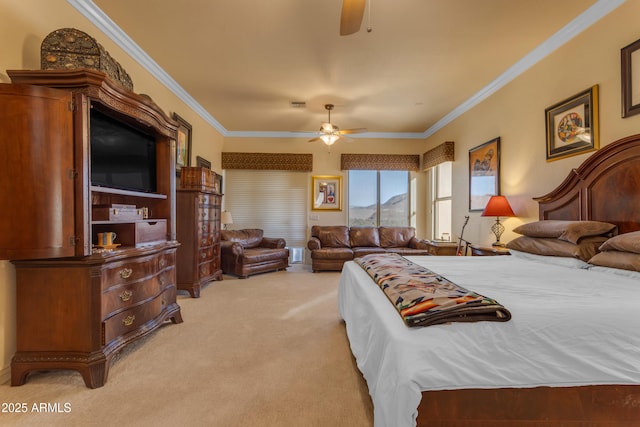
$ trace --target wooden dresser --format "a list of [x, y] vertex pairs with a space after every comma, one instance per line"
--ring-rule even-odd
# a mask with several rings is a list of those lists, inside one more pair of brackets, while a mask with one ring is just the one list
[[191, 190], [182, 188], [177, 190], [177, 237], [181, 244], [177, 256], [178, 262], [177, 277], [178, 289], [188, 291], [193, 298], [199, 298], [201, 287], [214, 280], [222, 280], [220, 237], [221, 203], [222, 195], [212, 189]]
[[[182, 323], [180, 308], [176, 301], [176, 253], [177, 247], [175, 219], [175, 138], [177, 126], [149, 97], [129, 92], [96, 70], [46, 71], [9, 71], [13, 84], [0, 84], [0, 115], [4, 127], [0, 139], [3, 155], [0, 161], [0, 181], [11, 184], [0, 187], [0, 204], [6, 207], [0, 227], [0, 259], [11, 259], [16, 271], [17, 351], [11, 362], [11, 385], [22, 385], [32, 371], [63, 369], [80, 371], [87, 387], [96, 388], [105, 385], [111, 360], [124, 346], [146, 335], [167, 321]], [[121, 154], [133, 143], [127, 138], [108, 156], [92, 156], [97, 133], [93, 117], [107, 115], [114, 124], [113, 130], [125, 128], [144, 135], [144, 159], [128, 163]], [[124, 168], [126, 175], [140, 177], [128, 188], [109, 183], [110, 176], [117, 176]], [[98, 233], [115, 232], [117, 245], [96, 247]]]

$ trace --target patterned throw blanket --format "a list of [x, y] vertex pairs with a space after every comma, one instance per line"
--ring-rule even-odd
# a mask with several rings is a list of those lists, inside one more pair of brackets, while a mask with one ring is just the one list
[[486, 320], [491, 321], [507, 321], [511, 319], [511, 313], [496, 301], [461, 287], [443, 277], [396, 254], [371, 254], [353, 260], [358, 264], [368, 273], [397, 309], [407, 326], [425, 326], [453, 322], [470, 322]]

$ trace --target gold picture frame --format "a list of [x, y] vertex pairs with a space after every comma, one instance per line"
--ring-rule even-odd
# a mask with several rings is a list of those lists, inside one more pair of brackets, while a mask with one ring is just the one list
[[342, 176], [312, 176], [312, 191], [311, 208], [312, 210], [335, 211], [342, 211]]
[[546, 158], [548, 162], [597, 150], [599, 146], [598, 84], [587, 89], [550, 107], [545, 110], [546, 124]]

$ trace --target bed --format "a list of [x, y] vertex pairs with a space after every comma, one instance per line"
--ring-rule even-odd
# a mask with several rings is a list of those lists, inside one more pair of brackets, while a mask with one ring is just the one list
[[[459, 285], [496, 299], [511, 312], [512, 318], [506, 322], [451, 323], [410, 329], [404, 324], [396, 309], [364, 270], [354, 262], [346, 263], [340, 278], [338, 304], [357, 365], [366, 380], [373, 403], [375, 426], [629, 426], [640, 425], [640, 301], [640, 272], [594, 265], [568, 258], [534, 255], [515, 251], [512, 256], [486, 257], [407, 257], [410, 261], [436, 272]], [[640, 229], [640, 134], [609, 144], [590, 157], [549, 194], [537, 198], [540, 220], [605, 221], [617, 225], [617, 234], [630, 236]]]

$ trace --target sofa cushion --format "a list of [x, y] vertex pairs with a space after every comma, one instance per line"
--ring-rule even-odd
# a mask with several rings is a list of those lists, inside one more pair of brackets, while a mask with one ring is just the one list
[[289, 255], [288, 249], [284, 248], [275, 249], [265, 248], [250, 248], [244, 251], [243, 260], [243, 264], [251, 264], [260, 263], [268, 261], [278, 260], [283, 259], [288, 259]]
[[243, 229], [241, 230], [221, 230], [221, 239], [223, 240], [236, 242], [241, 244], [245, 248], [253, 248], [259, 246], [262, 241], [263, 237], [263, 229]]
[[354, 256], [354, 251], [350, 248], [323, 248], [312, 251], [311, 257], [316, 260], [320, 259], [333, 260], [351, 260]]
[[352, 227], [349, 229], [350, 247], [380, 247], [380, 242], [378, 228], [374, 227]]
[[312, 226], [312, 236], [316, 237], [320, 240], [322, 247], [333, 248], [350, 247], [348, 229], [346, 226]]
[[352, 248], [354, 253], [354, 258], [366, 256], [365, 255], [373, 254], [386, 253], [387, 251], [386, 249], [378, 247], [355, 247], [357, 248]]
[[385, 248], [392, 247], [408, 247], [410, 242], [415, 235], [415, 228], [411, 227], [379, 227], [380, 246]]

